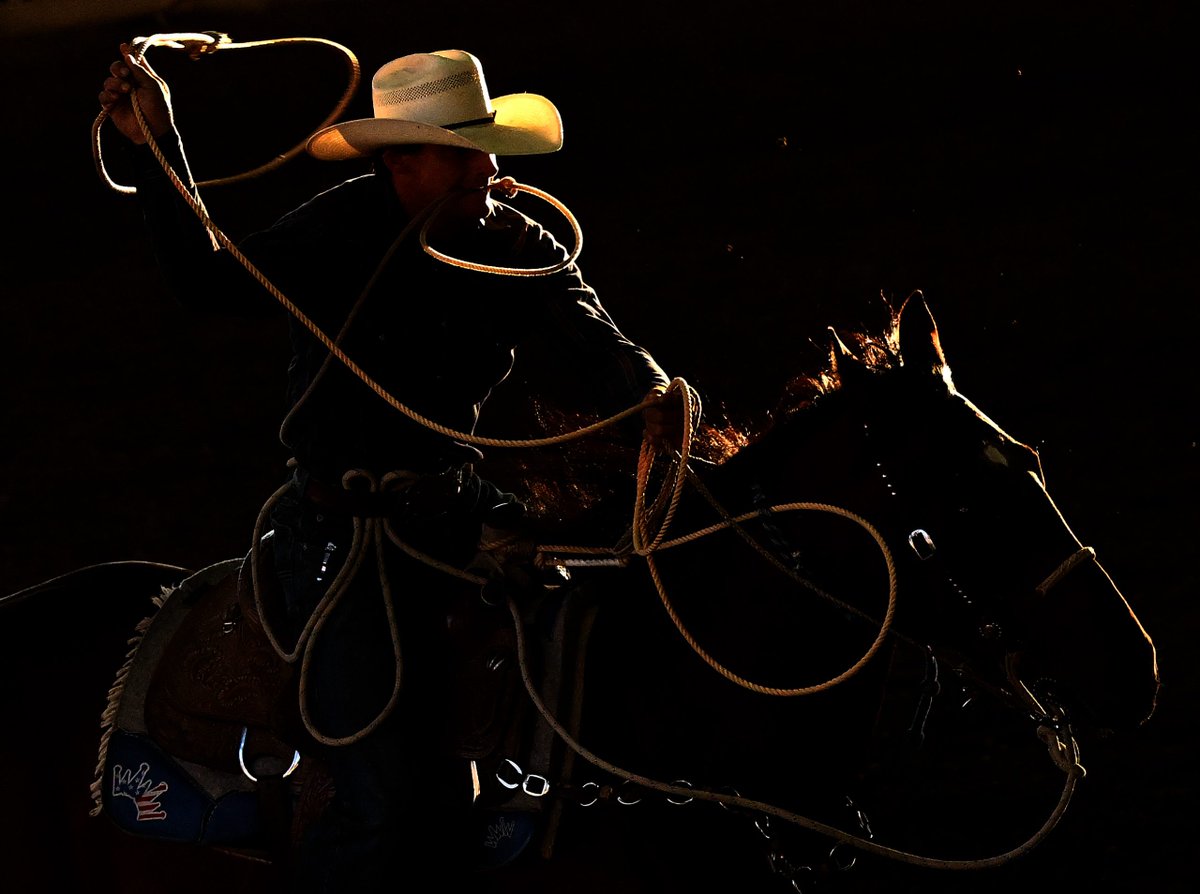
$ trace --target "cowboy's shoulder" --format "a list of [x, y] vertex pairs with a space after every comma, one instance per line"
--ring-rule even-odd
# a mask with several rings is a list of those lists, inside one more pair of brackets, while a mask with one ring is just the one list
[[365, 174], [337, 184], [319, 192], [277, 220], [271, 229], [299, 235], [305, 233], [325, 237], [331, 236], [346, 237], [356, 230], [376, 226], [386, 212], [375, 174]]
[[290, 294], [308, 293], [322, 295], [343, 276], [359, 276], [358, 271], [370, 269], [377, 260], [381, 240], [387, 238], [384, 229], [387, 211], [373, 194], [371, 175], [344, 182], [315, 195], [265, 228], [249, 235], [238, 244], [264, 274]]

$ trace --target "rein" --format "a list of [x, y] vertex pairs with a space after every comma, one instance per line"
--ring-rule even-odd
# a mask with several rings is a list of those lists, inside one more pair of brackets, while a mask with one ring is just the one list
[[[804, 695], [822, 691], [848, 679], [870, 660], [889, 633], [915, 646], [915, 640], [892, 628], [897, 585], [895, 562], [885, 540], [869, 522], [843, 508], [826, 504], [798, 502], [773, 505], [735, 516], [726, 511], [689, 466], [681, 466], [687, 478], [723, 518], [719, 523], [667, 541], [665, 521], [651, 547], [633, 550], [645, 558], [662, 602], [680, 634], [703, 660], [732, 682], [758, 693], [783, 696]], [[672, 607], [651, 553], [678, 546], [732, 527], [756, 551], [779, 570], [823, 598], [866, 621], [879, 624], [879, 633], [868, 651], [848, 670], [822, 684], [795, 689], [776, 689], [747, 681], [720, 665], [691, 636]], [[972, 870], [992, 868], [1011, 862], [1039, 845], [1062, 819], [1077, 785], [1087, 772], [1079, 762], [1079, 749], [1066, 718], [1056, 709], [1046, 710], [1016, 674], [1009, 661], [1005, 672], [1015, 695], [1003, 691], [964, 668], [956, 668], [1003, 703], [1015, 708], [1037, 724], [1036, 735], [1046, 747], [1051, 761], [1066, 775], [1059, 800], [1040, 828], [1018, 847], [991, 857], [963, 860], [932, 857], [892, 848], [772, 804], [726, 792], [708, 791], [652, 779], [611, 764], [579, 743], [547, 710], [529, 676], [520, 616], [510, 600], [509, 609], [517, 626], [519, 662], [527, 691], [545, 720], [574, 752], [594, 766], [637, 785], [666, 794], [668, 798], [712, 801], [778, 818], [867, 853], [916, 866], [948, 870]], [[887, 564], [889, 581], [888, 607], [883, 622], [825, 592], [782, 563], [746, 530], [743, 523], [783, 512], [800, 510], [821, 511], [843, 516], [863, 527], [875, 540]], [[1091, 547], [1082, 547], [1066, 558], [1035, 589], [1042, 595], [1095, 553]], [[575, 555], [604, 555], [622, 559], [620, 550], [565, 546], [540, 546], [539, 561], [554, 565], [556, 557]], [[604, 564], [603, 560], [580, 559], [578, 565]], [[561, 565], [576, 564], [576, 560], [566, 559]]]
[[[1039, 845], [1059, 823], [1085, 770], [1079, 761], [1079, 750], [1066, 719], [1043, 707], [1009, 667], [1009, 678], [1037, 724], [1037, 736], [1047, 748], [1050, 758], [1065, 776], [1060, 798], [1039, 829], [1017, 847], [990, 857], [970, 859], [945, 859], [892, 848], [770, 803], [727, 792], [704, 790], [649, 778], [612, 764], [584, 747], [553, 717], [538, 694], [528, 670], [522, 621], [515, 603], [510, 598], [508, 606], [516, 628], [519, 664], [527, 693], [544, 719], [573, 752], [598, 768], [637, 785], [668, 795], [669, 799], [697, 799], [772, 816], [870, 854], [906, 864], [940, 870], [978, 870], [998, 867], [1021, 857]], [[698, 646], [676, 618], [649, 554], [644, 555], [663, 602], [681, 634], [704, 660], [729, 679], [753, 691], [773, 695], [805, 695], [833, 687], [863, 667], [889, 633], [914, 642], [891, 628], [896, 592], [896, 572], [892, 555], [881, 535], [867, 521], [839, 507], [816, 503], [788, 503], [733, 516], [724, 511], [689, 467], [688, 476], [724, 518], [722, 522], [660, 544], [659, 549], [671, 548], [731, 527], [778, 569], [841, 607], [871, 622], [870, 616], [820, 590], [778, 561], [741, 526], [746, 521], [784, 511], [811, 510], [839, 514], [859, 524], [874, 537], [888, 565], [889, 583], [888, 610], [875, 642], [853, 667], [823, 684], [792, 690], [776, 690], [746, 681], [722, 668]], [[1042, 593], [1095, 551], [1085, 547], [1069, 557], [1038, 588]], [[543, 548], [544, 553], [567, 554], [589, 550], [564, 546]], [[984, 683], [986, 688], [1005, 702], [1013, 701]]]
[[1077, 784], [1084, 772], [1078, 761], [1078, 749], [1073, 737], [1067, 735], [1065, 743], [1055, 730], [1046, 727], [1045, 738], [1053, 737], [1052, 751], [1065, 753], [1066, 760], [1054, 762], [1066, 773], [1063, 790], [1055, 807], [1039, 829], [1022, 844], [1001, 854], [985, 858], [959, 860], [931, 857], [889, 847], [769, 803], [732, 794], [667, 783], [632, 772], [608, 762], [579, 743], [548, 709], [538, 693], [529, 672], [522, 621], [519, 609], [510, 597], [507, 604], [515, 626], [521, 676], [527, 692], [539, 713], [565, 744], [586, 761], [601, 769], [648, 789], [654, 790], [675, 798], [707, 801], [773, 816], [864, 852], [907, 864], [943, 870], [976, 870], [1001, 866], [1025, 854], [1042, 842], [1058, 823], [1068, 806]]

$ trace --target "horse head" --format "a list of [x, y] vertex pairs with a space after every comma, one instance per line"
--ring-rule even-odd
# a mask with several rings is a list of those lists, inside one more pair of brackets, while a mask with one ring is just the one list
[[891, 329], [879, 338], [857, 337], [857, 350], [832, 333], [829, 369], [805, 380], [807, 389], [769, 433], [728, 464], [757, 470], [772, 469], [772, 497], [836, 502], [876, 525], [894, 555], [899, 579], [895, 630], [919, 642], [1035, 716], [1066, 715], [1073, 726], [1103, 733], [1137, 727], [1153, 713], [1159, 687], [1154, 644], [1091, 548], [1079, 541], [1048, 493], [1038, 451], [1008, 434], [955, 388], [935, 321], [919, 292], [894, 312]]

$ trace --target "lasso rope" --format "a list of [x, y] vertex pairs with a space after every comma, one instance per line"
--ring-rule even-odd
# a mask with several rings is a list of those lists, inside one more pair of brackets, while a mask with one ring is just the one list
[[[665, 523], [653, 548], [642, 553], [664, 609], [682, 637], [699, 657], [725, 678], [746, 689], [766, 695], [789, 697], [808, 695], [828, 690], [854, 676], [875, 656], [892, 629], [898, 593], [898, 574], [892, 553], [881, 533], [864, 518], [843, 508], [825, 503], [805, 502], [784, 503], [734, 516], [728, 515], [704, 488], [704, 493], [724, 517], [722, 521], [671, 540], [661, 540], [666, 528]], [[847, 669], [822, 683], [792, 688], [773, 687], [754, 682], [733, 672], [710, 654], [687, 628], [671, 601], [652, 553], [684, 545], [729, 528], [736, 530], [756, 551], [789, 577], [841, 608], [879, 626], [877, 635], [866, 651]], [[873, 538], [883, 557], [887, 569], [888, 591], [887, 607], [882, 621], [878, 622], [865, 612], [816, 587], [783, 564], [744, 530], [742, 523], [776, 514], [796, 511], [815, 511], [841, 516], [859, 525]], [[565, 545], [549, 545], [538, 548], [543, 555], [591, 554], [615, 555], [617, 550]], [[699, 488], [704, 487], [689, 470], [689, 478]]]
[[[351, 542], [343, 564], [310, 614], [293, 647], [289, 650], [279, 640], [270, 621], [262, 595], [260, 547], [264, 541], [263, 530], [270, 510], [291, 486], [290, 482], [276, 490], [263, 506], [256, 520], [250, 558], [252, 591], [261, 627], [276, 654], [289, 665], [300, 661], [299, 694], [299, 710], [306, 729], [317, 741], [330, 746], [344, 745], [359, 740], [378, 727], [394, 708], [401, 690], [403, 660], [392, 592], [384, 563], [382, 547], [383, 532], [380, 519], [355, 518]], [[358, 731], [342, 736], [331, 736], [318, 729], [309, 709], [308, 680], [318, 635], [360, 571], [367, 555], [373, 549], [375, 553], [378, 578], [387, 618], [394, 659], [394, 677], [392, 690], [385, 704], [375, 717]], [[344, 487], [365, 481], [370, 492], [378, 492], [381, 484], [364, 472], [352, 472], [343, 479]], [[390, 486], [393, 481], [386, 481], [384, 487]]]
[[[822, 683], [792, 688], [771, 687], [756, 683], [738, 675], [723, 665], [705, 650], [688, 630], [670, 600], [653, 556], [646, 554], [645, 559], [663, 605], [676, 628], [697, 655], [721, 675], [742, 687], [761, 694], [790, 697], [809, 695], [828, 690], [853, 677], [875, 656], [890, 631], [896, 608], [897, 574], [893, 557], [882, 536], [875, 527], [860, 516], [839, 507], [821, 503], [795, 502], [770, 507], [769, 513], [804, 511], [823, 512], [841, 516], [859, 525], [874, 539], [884, 558], [888, 575], [888, 599], [886, 613], [875, 638], [866, 651], [847, 669]], [[769, 512], [755, 511], [719, 524], [711, 528], [663, 545], [666, 548], [694, 540], [706, 534], [765, 515]]]
[[[564, 259], [554, 264], [535, 268], [526, 268], [490, 265], [457, 258], [441, 252], [430, 245], [428, 239], [429, 231], [436, 218], [436, 208], [426, 221], [419, 234], [420, 245], [427, 254], [444, 263], [477, 272], [519, 277], [536, 277], [554, 274], [573, 265], [581, 253], [583, 242], [582, 230], [577, 220], [564, 203], [545, 191], [525, 184], [518, 184], [511, 176], [489, 183], [489, 190], [500, 192], [507, 198], [512, 198], [519, 192], [528, 193], [544, 200], [558, 211], [573, 229], [574, 247]], [[453, 192], [441, 201], [448, 201], [456, 196]]]
[[911, 865], [944, 870], [975, 870], [1000, 867], [1027, 853], [1041, 843], [1058, 824], [1066, 810], [1083, 771], [1077, 760], [1077, 749], [1073, 738], [1068, 734], [1065, 742], [1054, 736], [1052, 748], [1066, 752], [1066, 759], [1055, 762], [1065, 773], [1063, 789], [1055, 806], [1040, 828], [1023, 843], [999, 855], [975, 859], [949, 859], [925, 856], [883, 845], [764, 801], [724, 793], [669, 784], [619, 767], [584, 747], [553, 715], [543, 701], [530, 675], [526, 659], [523, 624], [519, 609], [513, 600], [508, 599], [508, 607], [514, 624], [521, 676], [528, 695], [543, 718], [571, 750], [596, 767], [643, 787], [677, 797], [713, 802], [773, 816], [870, 854]]
[[[402, 404], [341, 349], [340, 343], [394, 251], [420, 221], [421, 246], [433, 257], [456, 266], [504, 275], [548, 275], [574, 263], [582, 247], [582, 233], [576, 220], [562, 204], [548, 194], [506, 178], [491, 186], [510, 195], [516, 191], [528, 191], [550, 202], [564, 214], [575, 232], [575, 248], [560, 264], [532, 269], [496, 267], [453, 259], [428, 245], [427, 234], [438, 210], [454, 195], [444, 197], [415, 217], [392, 244], [334, 340], [259, 271], [209, 216], [199, 197], [184, 184], [158, 145], [135, 93], [130, 97], [133, 110], [152, 153], [177, 191], [219, 245], [231, 253], [246, 270], [328, 350], [328, 357], [311, 384], [280, 427], [284, 435], [289, 421], [327, 369], [330, 358], [336, 358], [389, 405], [425, 427], [456, 440], [485, 446], [526, 447], [548, 446], [580, 438], [611, 425], [654, 404], [651, 399], [575, 431], [538, 439], [490, 439], [440, 425]], [[396, 662], [395, 688], [384, 710], [360, 732], [348, 737], [330, 737], [316, 729], [307, 708], [306, 681], [312, 654], [312, 643], [361, 567], [366, 551], [375, 546], [377, 554], [385, 534], [404, 550], [409, 548], [378, 520], [356, 519], [349, 557], [312, 614], [292, 649], [284, 648], [267, 622], [262, 602], [257, 555], [269, 510], [290, 484], [282, 486], [262, 507], [254, 527], [252, 575], [256, 604], [272, 647], [285, 662], [301, 661], [301, 713], [310, 733], [320, 741], [335, 745], [353, 741], [374, 729], [394, 706], [399, 692], [402, 662], [388, 583], [381, 564], [379, 573], [392, 631]], [[682, 379], [675, 379], [666, 391], [680, 390], [685, 414], [683, 455], [673, 474], [675, 483], [669, 509], [655, 542], [646, 547], [640, 540], [646, 528], [645, 492], [655, 453], [646, 439], [639, 457], [639, 485], [634, 524], [639, 551], [652, 550], [665, 533], [679, 499], [684, 477], [677, 472], [690, 453], [694, 392]], [[137, 41], [131, 59], [137, 66], [151, 45], [192, 49], [194, 56], [220, 47], [261, 46], [283, 41], [264, 41], [234, 45], [229, 39], [205, 34], [162, 35]], [[106, 175], [100, 151], [99, 129], [107, 114], [100, 114], [93, 127], [94, 149], [98, 173], [115, 190], [126, 193], [135, 191], [116, 184]], [[165, 95], [169, 95], [165, 83], [154, 74]], [[261, 169], [241, 176], [255, 176]]]
[[[361, 80], [360, 66], [355, 54], [342, 44], [322, 38], [299, 37], [240, 42], [233, 42], [228, 35], [216, 32], [181, 32], [134, 39], [132, 56], [139, 62], [150, 47], [164, 47], [189, 51], [191, 58], [196, 59], [223, 49], [241, 49], [284, 44], [307, 43], [329, 46], [341, 52], [346, 60], [349, 78], [347, 86], [337, 104], [313, 132], [334, 123], [346, 109]], [[271, 171], [294, 158], [304, 150], [307, 138], [264, 164], [243, 173], [199, 182], [200, 187], [224, 185], [256, 177]], [[112, 190], [125, 194], [135, 194], [137, 188], [116, 183], [108, 174], [103, 162], [100, 133], [103, 123], [109, 115], [102, 111], [95, 120], [92, 127], [93, 156], [98, 175]], [[150, 75], [165, 89], [165, 84], [161, 78], [143, 68]], [[144, 120], [139, 111], [138, 118], [145, 130]], [[132, 103], [137, 110], [136, 97]]]
[[[188, 189], [166, 158], [148, 126], [135, 92], [131, 96], [131, 104], [149, 147], [176, 190], [200, 220], [219, 246], [226, 250], [295, 318], [337, 359], [385, 402], [414, 421], [437, 433], [465, 443], [496, 447], [538, 447], [555, 445], [586, 436], [612, 425], [653, 405], [655, 401], [645, 400], [610, 417], [573, 431], [550, 437], [531, 439], [502, 439], [483, 437], [444, 426], [420, 414], [399, 401], [341, 349], [336, 342], [270, 281], [240, 250], [209, 216], [201, 200]], [[186, 44], [175, 35], [152, 38], [139, 42], [133, 61], [139, 63], [147, 48], [153, 45], [174, 46]], [[495, 189], [529, 191], [533, 189], [506, 178], [494, 184]], [[675, 380], [667, 391], [685, 386], [682, 380]], [[199, 40], [201, 45], [207, 45], [206, 35], [189, 35]], [[450, 197], [444, 197], [425, 213], [430, 213]], [[96, 131], [106, 116], [103, 112], [93, 127]], [[581, 247], [581, 236], [577, 236], [576, 250]], [[153, 76], [165, 90], [165, 85], [157, 75]], [[105, 180], [111, 184], [111, 180], [102, 172]], [[119, 192], [124, 189], [112, 184]]]
[[[262, 507], [256, 519], [250, 557], [251, 583], [255, 607], [262, 630], [279, 658], [289, 664], [300, 663], [300, 713], [306, 729], [314, 739], [326, 745], [339, 746], [358, 741], [372, 732], [395, 708], [401, 689], [403, 659], [393, 591], [384, 560], [383, 541], [389, 540], [413, 559], [442, 572], [480, 586], [488, 583], [486, 578], [459, 569], [419, 550], [402, 540], [388, 519], [355, 517], [352, 537], [345, 560], [314, 608], [292, 647], [288, 648], [280, 641], [270, 621], [262, 592], [260, 551], [263, 544], [266, 521], [273, 506], [292, 487], [290, 482], [277, 489]], [[374, 718], [357, 731], [341, 736], [329, 735], [318, 728], [309, 706], [309, 679], [318, 636], [358, 575], [371, 551], [375, 554], [377, 576], [384, 604], [394, 657], [394, 677], [392, 690], [385, 704]], [[388, 493], [402, 490], [417, 481], [414, 473], [391, 473], [378, 480], [365, 470], [354, 470], [343, 476], [343, 488], [364, 489], [369, 493]]]
[[[411, 556], [476, 584], [485, 580], [445, 565], [407, 546], [383, 520], [356, 518], [351, 553], [290, 651], [282, 647], [267, 623], [257, 582], [258, 558], [252, 563], [256, 603], [272, 646], [287, 661], [301, 660], [301, 712], [310, 733], [327, 744], [346, 744], [370, 733], [394, 707], [400, 690], [402, 661], [393, 605], [381, 548], [384, 535]], [[305, 696], [313, 642], [364, 561], [366, 550], [374, 545], [376, 562], [392, 634], [397, 668], [392, 692], [382, 711], [359, 732], [343, 737], [326, 736], [314, 728]], [[684, 408], [684, 445], [658, 496], [648, 506], [646, 495], [655, 453], [647, 437], [639, 457], [637, 497], [632, 528], [634, 551], [645, 559], [666, 610], [689, 644], [709, 665], [739, 685], [772, 695], [798, 695], [823, 690], [849, 677], [870, 660], [889, 631], [895, 607], [896, 577], [891, 554], [878, 531], [861, 517], [828, 504], [794, 503], [772, 507], [772, 511], [821, 511], [842, 515], [863, 527], [877, 541], [888, 567], [889, 593], [887, 614], [871, 647], [850, 669], [821, 685], [791, 689], [764, 687], [733, 674], [713, 659], [686, 630], [670, 602], [651, 554], [659, 549], [673, 547], [762, 515], [761, 511], [728, 519], [703, 531], [670, 541], [664, 540], [680, 501], [692, 436], [694, 391], [681, 379], [673, 379], [665, 394], [680, 391]], [[645, 786], [679, 796], [714, 801], [775, 816], [864, 851], [906, 863], [944, 869], [974, 869], [1002, 865], [1037, 845], [1058, 822], [1081, 774], [1072, 738], [1067, 745], [1051, 729], [1045, 738], [1057, 745], [1067, 777], [1061, 798], [1048, 820], [1025, 844], [997, 857], [975, 860], [949, 860], [929, 858], [893, 849], [757, 800], [669, 785], [617, 768], [581, 746], [547, 710], [531, 681], [526, 660], [521, 658], [521, 674], [529, 695], [552, 728], [574, 751], [597, 766]], [[538, 439], [494, 439], [451, 429], [422, 416], [397, 400], [341, 350], [340, 346], [273, 285], [211, 220], [199, 199], [181, 181], [155, 141], [134, 92], [130, 102], [148, 145], [170, 180], [218, 245], [226, 250], [337, 359], [389, 405], [430, 430], [470, 444], [498, 447], [550, 446], [586, 436], [656, 404], [651, 399], [576, 431]], [[345, 51], [350, 61], [351, 86], [323, 126], [340, 115], [358, 83], [358, 61], [342, 46], [322, 39], [296, 38], [234, 44], [224, 35], [190, 34], [138, 39], [133, 59], [137, 65], [150, 45], [190, 49], [194, 57], [219, 49], [299, 42], [325, 43]], [[545, 268], [520, 269], [478, 265], [441, 254], [427, 244], [428, 219], [420, 233], [424, 251], [444, 262], [501, 275], [545, 275], [571, 265], [581, 249], [583, 235], [565, 207], [541, 191], [507, 179], [487, 187], [507, 192], [524, 191], [545, 199], [565, 214], [575, 233], [575, 249], [564, 262]], [[244, 175], [197, 183], [197, 187], [224, 184], [263, 173], [284, 163], [303, 149], [303, 143]], [[106, 115], [100, 114], [93, 126], [93, 148], [98, 174], [115, 190], [126, 194], [135, 190], [114, 183], [104, 169], [100, 147], [100, 128]], [[262, 528], [269, 508], [287, 486], [268, 499], [255, 524], [255, 549], [261, 541]], [[519, 648], [524, 653], [523, 629], [518, 610], [510, 600]], [[1050, 575], [1049, 586], [1074, 566], [1074, 561]], [[661, 514], [658, 531], [649, 531], [650, 517]], [[780, 563], [759, 547], [779, 567]]]

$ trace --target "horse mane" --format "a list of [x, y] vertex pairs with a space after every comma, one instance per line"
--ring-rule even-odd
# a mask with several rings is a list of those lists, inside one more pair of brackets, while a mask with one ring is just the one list
[[746, 447], [763, 439], [782, 422], [812, 409], [842, 389], [845, 380], [844, 371], [849, 363], [869, 373], [880, 373], [900, 367], [899, 332], [900, 310], [884, 297], [884, 305], [887, 316], [885, 324], [877, 329], [862, 328], [845, 330], [828, 329], [829, 340], [823, 365], [816, 369], [800, 372], [786, 381], [773, 407], [742, 423], [736, 423], [723, 415], [703, 423], [696, 437], [696, 452], [715, 464], [722, 464]]
[[[829, 343], [824, 362], [818, 369], [801, 372], [786, 381], [774, 405], [755, 413], [735, 415], [722, 403], [704, 405], [701, 422], [694, 432], [692, 455], [701, 465], [720, 466], [769, 435], [780, 423], [807, 412], [841, 390], [844, 382], [843, 372], [849, 363], [875, 373], [899, 367], [899, 310], [884, 297], [886, 324], [875, 329], [828, 330]], [[558, 515], [564, 507], [574, 507], [565, 514], [573, 516], [610, 499], [630, 478], [637, 462], [637, 420], [630, 420], [630, 427], [555, 447], [493, 461], [510, 484], [520, 481], [523, 492], [519, 495], [535, 514]], [[551, 395], [535, 393], [524, 406], [536, 429], [551, 435], [574, 431], [598, 420], [591, 409], [573, 407]]]
[[899, 333], [900, 311], [888, 302], [885, 303], [889, 317], [888, 323], [877, 331], [862, 329], [839, 332], [829, 328], [830, 341], [827, 363], [818, 371], [799, 374], [786, 383], [773, 414], [776, 418], [784, 418], [810, 408], [823, 398], [840, 390], [844, 383], [843, 369], [847, 363], [855, 363], [873, 373], [884, 372], [900, 366]]

